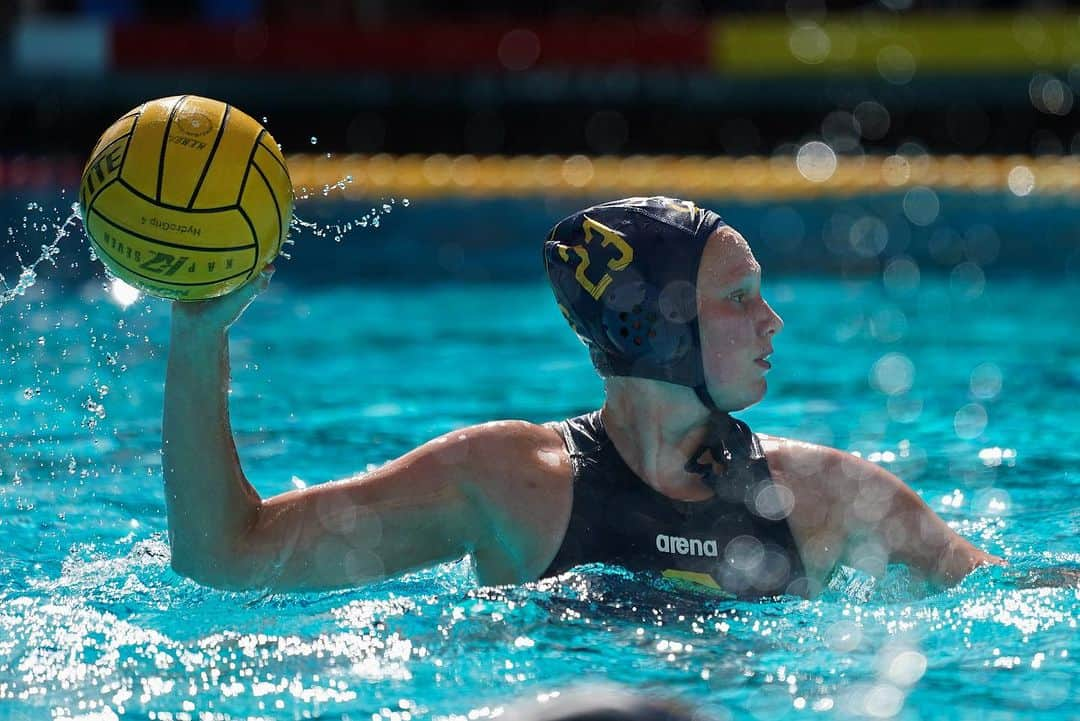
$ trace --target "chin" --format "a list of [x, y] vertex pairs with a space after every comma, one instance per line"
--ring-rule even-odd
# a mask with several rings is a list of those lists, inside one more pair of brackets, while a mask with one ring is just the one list
[[756, 404], [764, 398], [767, 390], [767, 383], [763, 377], [750, 388], [739, 389], [742, 392], [731, 392], [717, 393], [710, 389], [710, 393], [719, 408], [726, 412], [733, 412], [743, 410]]

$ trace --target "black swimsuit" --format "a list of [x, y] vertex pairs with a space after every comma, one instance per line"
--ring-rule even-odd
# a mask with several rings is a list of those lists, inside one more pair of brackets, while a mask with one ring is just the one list
[[789, 490], [773, 484], [760, 442], [746, 424], [724, 415], [708, 446], [721, 472], [718, 476], [692, 460], [686, 468], [701, 472], [714, 491], [714, 497], [701, 501], [678, 501], [659, 493], [637, 476], [620, 456], [602, 424], [599, 410], [554, 424], [562, 433], [573, 465], [574, 495], [571, 519], [561, 546], [543, 576], [553, 576], [581, 564], [600, 562], [621, 565], [633, 571], [654, 571], [672, 580], [744, 598], [771, 596], [787, 593], [805, 594], [804, 568], [786, 519], [792, 504]]

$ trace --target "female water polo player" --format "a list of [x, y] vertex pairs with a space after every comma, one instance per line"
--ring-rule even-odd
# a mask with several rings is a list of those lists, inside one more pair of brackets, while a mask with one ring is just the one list
[[228, 422], [228, 329], [269, 281], [272, 269], [234, 294], [206, 302], [175, 303], [165, 396], [163, 461], [173, 566], [178, 572], [215, 587], [302, 590], [352, 586], [471, 554], [480, 583], [499, 584], [529, 581], [594, 561], [617, 564], [740, 597], [815, 593], [841, 562], [878, 570], [900, 561], [939, 584], [952, 584], [981, 564], [1002, 562], [959, 537], [901, 480], [873, 463], [834, 449], [778, 437], [759, 436], [729, 414], [763, 398], [773, 340], [784, 324], [760, 294], [760, 267], [743, 237], [712, 212], [685, 201], [656, 197], [627, 199], [590, 207], [557, 223], [544, 244], [544, 263], [560, 309], [587, 347], [605, 383], [606, 398], [601, 410], [550, 425], [507, 420], [478, 425], [437, 438], [368, 474], [261, 499], [243, 475]]

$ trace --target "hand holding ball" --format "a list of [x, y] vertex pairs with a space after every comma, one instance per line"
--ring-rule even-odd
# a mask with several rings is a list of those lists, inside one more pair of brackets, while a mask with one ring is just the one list
[[284, 159], [272, 136], [254, 119], [226, 103], [195, 96], [177, 96], [150, 101], [122, 116], [100, 137], [83, 172], [79, 198], [85, 228], [96, 253], [112, 274], [152, 295], [177, 300], [200, 300], [224, 295], [244, 284], [277, 256], [286, 237], [292, 213], [292, 186]]

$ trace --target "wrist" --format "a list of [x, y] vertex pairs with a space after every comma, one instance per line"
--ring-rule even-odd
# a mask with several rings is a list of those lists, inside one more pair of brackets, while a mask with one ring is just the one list
[[218, 340], [223, 339], [227, 336], [228, 326], [220, 324], [203, 312], [200, 303], [174, 301], [172, 305], [171, 322], [171, 333], [174, 338], [181, 337], [185, 339]]

